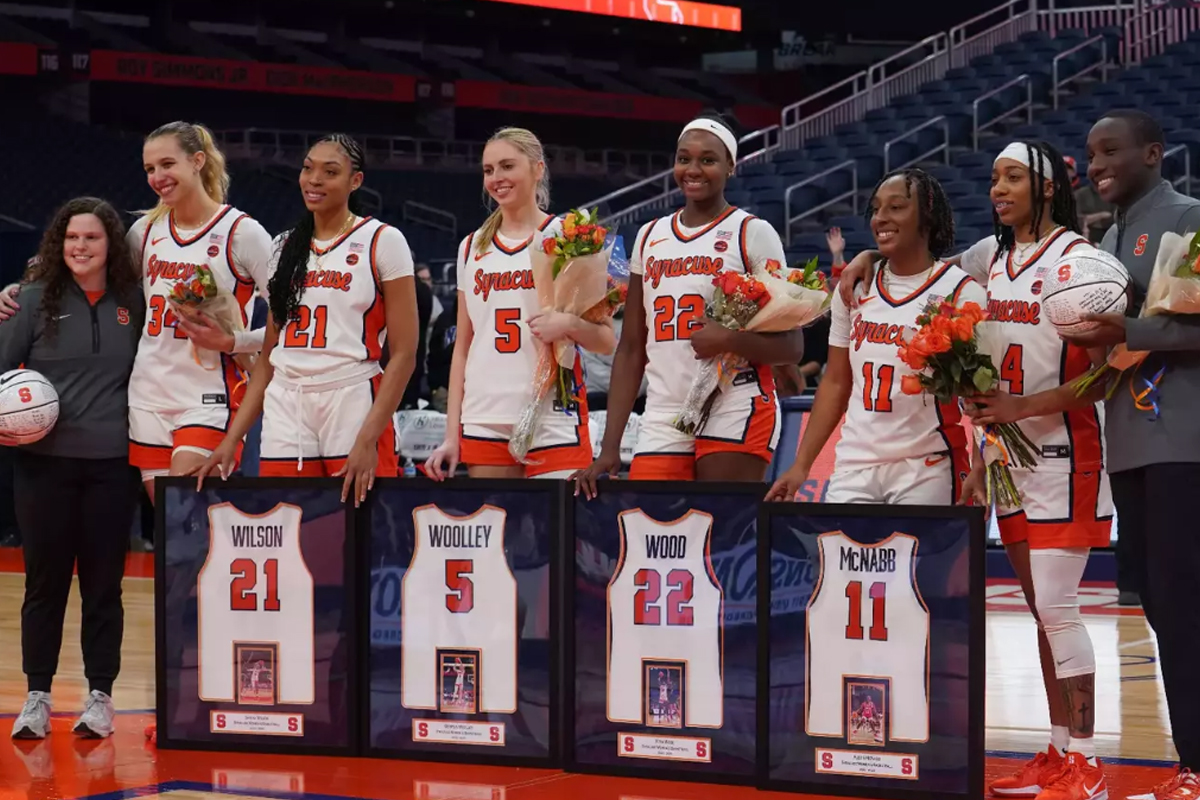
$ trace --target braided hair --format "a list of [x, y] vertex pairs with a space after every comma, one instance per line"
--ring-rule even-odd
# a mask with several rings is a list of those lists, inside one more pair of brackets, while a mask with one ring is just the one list
[[[1050, 179], [1054, 189], [1050, 204], [1050, 215], [1053, 222], [1076, 233], [1082, 233], [1074, 197], [1074, 191], [1063, 155], [1052, 145], [1043, 141], [1032, 142], [1022, 141], [1027, 149], [1027, 157], [1030, 164], [1038, 163], [1036, 155], [1038, 150], [1051, 167]], [[1029, 231], [1036, 239], [1041, 228], [1046, 204], [1045, 179], [1039, 179], [1036, 169], [1028, 169], [1031, 191], [1032, 216]], [[998, 243], [997, 254], [1015, 248], [1015, 232], [1013, 227], [1002, 224], [994, 208], [993, 217], [995, 235]]]
[[[273, 319], [280, 330], [297, 314], [303, 293], [310, 252], [311, 243], [315, 233], [315, 219], [312, 212], [306, 210], [298, 222], [282, 237], [279, 249], [276, 270], [268, 283], [269, 307]], [[349, 160], [352, 173], [365, 171], [365, 154], [363, 148], [356, 140], [345, 134], [333, 133], [321, 138], [313, 144], [332, 143], [342, 149]], [[349, 211], [359, 216], [364, 216], [363, 208], [355, 193], [351, 191], [347, 204]]]
[[915, 188], [919, 214], [919, 233], [926, 238], [929, 252], [936, 260], [942, 258], [953, 250], [955, 238], [955, 227], [952, 209], [942, 186], [934, 176], [918, 168], [906, 168], [893, 171], [883, 176], [876, 185], [868, 201], [864, 216], [869, 226], [874, 211], [872, 204], [881, 186], [893, 177], [903, 177], [906, 187], [906, 196], [911, 199]]

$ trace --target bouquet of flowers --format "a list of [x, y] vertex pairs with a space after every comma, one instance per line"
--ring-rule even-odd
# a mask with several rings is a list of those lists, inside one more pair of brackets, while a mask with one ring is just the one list
[[[810, 324], [828, 310], [831, 297], [824, 275], [817, 270], [815, 257], [802, 269], [791, 270], [784, 276], [780, 263], [772, 259], [762, 268], [749, 273], [721, 272], [713, 278], [715, 290], [705, 316], [727, 329], [769, 333], [793, 330]], [[719, 394], [748, 363], [738, 355], [726, 354], [702, 363], [681, 409], [674, 421], [674, 428], [693, 436], [702, 429]]]
[[[1148, 285], [1145, 300], [1138, 316], [1146, 317], [1164, 314], [1200, 314], [1200, 231], [1189, 235], [1180, 235], [1169, 231], [1163, 234]], [[1083, 396], [1099, 381], [1110, 381], [1105, 397], [1111, 397], [1120, 381], [1121, 374], [1140, 365], [1150, 353], [1143, 351], [1130, 351], [1123, 342], [1113, 348], [1104, 364], [1093, 368], [1075, 381], [1077, 396]], [[1141, 394], [1137, 405], [1144, 410], [1153, 410], [1153, 402], [1145, 403], [1141, 401], [1157, 389], [1157, 381], [1145, 381], [1149, 385]]]
[[[202, 315], [212, 320], [224, 332], [231, 335], [244, 330], [242, 311], [235, 296], [230, 292], [220, 287], [208, 265], [201, 264], [196, 266], [195, 274], [188, 280], [177, 280], [167, 298], [172, 311], [177, 317], [189, 320], [196, 320]], [[220, 354], [217, 354], [216, 363], [210, 367], [202, 357], [201, 349], [193, 345], [193, 354], [197, 363], [209, 370], [220, 368]], [[240, 369], [247, 373], [254, 363], [250, 354], [239, 354], [233, 358]]]
[[[612, 316], [623, 306], [627, 292], [628, 264], [623, 255], [614, 256], [616, 240], [598, 221], [598, 212], [576, 209], [564, 216], [560, 234], [545, 237], [530, 253], [534, 282], [542, 310], [568, 313], [593, 323], [599, 323]], [[580, 401], [579, 390], [574, 371], [576, 348], [574, 342], [563, 340], [541, 349], [531, 398], [514, 428], [508, 450], [519, 463], [531, 463], [527, 459], [537, 421], [543, 411], [546, 398], [553, 392], [555, 409], [568, 410]]]
[[[978, 324], [986, 319], [986, 313], [975, 303], [966, 301], [961, 309], [948, 302], [929, 303], [917, 320], [918, 330], [912, 338], [899, 346], [899, 359], [917, 373], [902, 376], [901, 391], [909, 395], [928, 394], [941, 403], [956, 402], [957, 398], [973, 396], [991, 391], [999, 382], [999, 374], [988, 352], [980, 346]], [[988, 501], [1010, 508], [1020, 508], [1020, 497], [1013, 481], [1009, 464], [1014, 460], [1022, 467], [1031, 468], [1036, 465], [1034, 454], [1036, 447], [1015, 423], [984, 426], [982, 452], [987, 465]]]

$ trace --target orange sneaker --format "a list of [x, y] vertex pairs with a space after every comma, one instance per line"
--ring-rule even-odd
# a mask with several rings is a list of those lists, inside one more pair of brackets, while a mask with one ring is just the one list
[[1127, 800], [1200, 800], [1200, 776], [1183, 767], [1173, 778], [1160, 784], [1150, 792], [1145, 794], [1130, 796]]
[[1109, 795], [1101, 761], [1097, 758], [1095, 766], [1090, 765], [1085, 757], [1078, 753], [1069, 752], [1064, 761], [1064, 769], [1037, 796], [1037, 800], [1108, 800]]
[[1044, 786], [1048, 785], [1064, 769], [1064, 758], [1052, 744], [1047, 750], [1038, 754], [1012, 775], [999, 779], [992, 783], [990, 789], [993, 795], [1001, 797], [1020, 798], [1036, 798]]

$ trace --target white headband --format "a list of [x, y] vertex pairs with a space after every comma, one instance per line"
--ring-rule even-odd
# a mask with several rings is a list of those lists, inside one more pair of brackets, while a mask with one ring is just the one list
[[681, 132], [679, 139], [682, 139], [685, 134], [693, 130], [699, 130], [708, 132], [716, 136], [727, 148], [733, 162], [737, 163], [737, 140], [731, 130], [717, 121], [705, 118], [700, 118], [694, 120], [686, 125]]
[[[1006, 146], [996, 158], [996, 162], [1002, 159], [1009, 159], [1017, 162], [1034, 172], [1043, 179], [1053, 178], [1053, 172], [1044, 153], [1039, 148], [1020, 142], [1013, 142]], [[1030, 163], [1029, 152], [1033, 153], [1036, 166]]]

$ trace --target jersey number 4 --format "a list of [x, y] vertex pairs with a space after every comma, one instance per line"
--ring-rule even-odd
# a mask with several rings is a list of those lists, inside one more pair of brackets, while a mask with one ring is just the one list
[[[863, 583], [859, 581], [852, 581], [847, 584], [846, 593], [849, 603], [848, 623], [846, 627], [846, 639], [859, 640], [864, 639], [863, 612]], [[870, 639], [874, 641], [888, 641], [888, 634], [885, 617], [886, 611], [886, 584], [880, 581], [870, 585], [869, 596], [872, 602], [872, 616], [869, 632]]]
[[701, 326], [705, 308], [704, 298], [699, 295], [684, 295], [677, 298], [671, 295], [661, 295], [654, 300], [654, 341], [661, 342], [690, 339], [692, 333]]
[[[289, 348], [307, 348], [324, 349], [327, 344], [327, 324], [328, 310], [327, 306], [322, 305], [311, 308], [303, 304], [297, 307], [295, 316], [289, 321], [285, 329], [283, 339], [283, 346]], [[309, 327], [313, 329], [310, 334]]]
[[1000, 364], [1000, 379], [1008, 381], [1010, 394], [1023, 395], [1024, 374], [1023, 369], [1023, 346], [1018, 344], [1010, 344]]
[[[662, 577], [659, 571], [652, 569], [639, 569], [635, 575], [634, 582], [638, 589], [634, 599], [634, 623], [638, 625], [662, 626], [662, 609], [659, 604], [662, 593]], [[666, 624], [670, 626], [693, 626], [694, 614], [693, 608], [689, 604], [693, 597], [693, 576], [690, 571], [683, 569], [673, 569], [666, 576], [668, 592], [665, 600], [666, 612]]]
[[[259, 611], [258, 595], [255, 591], [258, 583], [258, 565], [254, 560], [247, 558], [238, 558], [230, 563], [230, 572], [233, 577], [230, 584], [230, 609], [236, 611]], [[275, 612], [280, 610], [280, 603], [278, 595], [278, 560], [273, 558], [263, 562], [262, 567], [266, 580], [265, 593], [261, 610]]]

